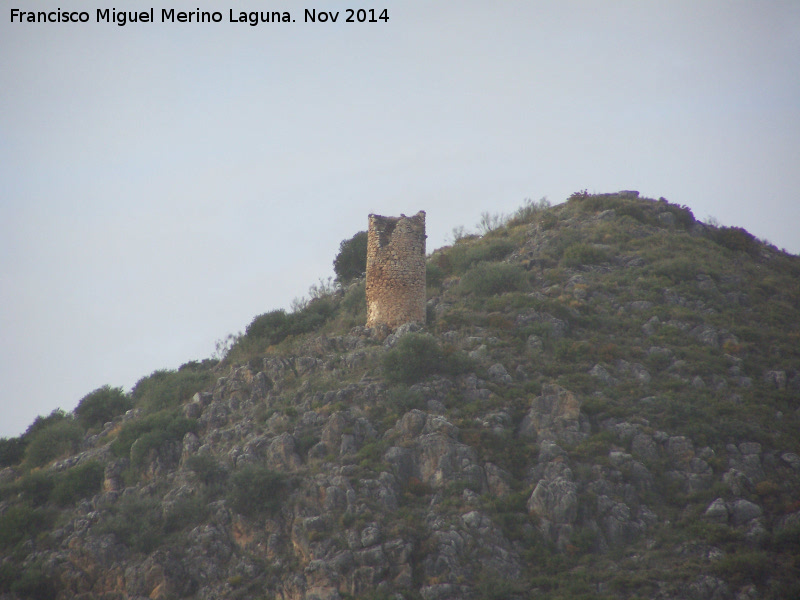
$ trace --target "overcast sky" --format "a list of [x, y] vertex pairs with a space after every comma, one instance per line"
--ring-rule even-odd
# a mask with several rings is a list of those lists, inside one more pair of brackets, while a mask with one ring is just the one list
[[[129, 389], [142, 375], [212, 355], [216, 339], [243, 330], [255, 315], [288, 305], [320, 278], [329, 277], [340, 241], [366, 228], [368, 213], [395, 215], [428, 211], [428, 251], [443, 245], [454, 226], [474, 227], [483, 211], [510, 213], [527, 197], [561, 202], [574, 191], [609, 192], [628, 188], [690, 206], [697, 217], [740, 227], [795, 254], [800, 251], [800, 2], [624, 1], [368, 2], [360, 5], [388, 10], [389, 22], [345, 23], [347, 3], [210, 0], [117, 3], [118, 10], [155, 7], [156, 23], [118, 25], [95, 22], [97, 9], [112, 6], [104, 0], [5, 2], [0, 22], [0, 436], [20, 435], [37, 415], [74, 408], [84, 395], [105, 383]], [[33, 10], [87, 10], [90, 23], [10, 23], [10, 6]], [[250, 25], [228, 22], [230, 10], [288, 10], [297, 22]], [[159, 23], [161, 7], [222, 12], [219, 24]], [[305, 9], [341, 11], [337, 23], [303, 23]]]

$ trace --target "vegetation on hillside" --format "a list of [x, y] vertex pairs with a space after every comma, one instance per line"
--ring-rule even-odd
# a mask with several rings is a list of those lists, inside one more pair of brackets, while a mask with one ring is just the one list
[[[744, 229], [697, 222], [690, 208], [628, 192], [595, 195], [582, 191], [558, 206], [528, 200], [511, 216], [483, 213], [475, 235], [457, 227], [452, 243], [427, 257], [428, 318], [424, 330], [386, 339], [365, 329], [365, 231], [343, 241], [334, 262], [336, 280], [317, 284], [290, 311], [273, 310], [257, 316], [217, 357], [144, 376], [129, 393], [106, 385], [86, 395], [71, 414], [60, 410], [36, 419], [22, 436], [0, 441], [0, 590], [11, 598], [51, 597], [63, 581], [53, 565], [68, 544], [91, 545], [72, 531], [101, 536], [130, 561], [177, 555], [172, 564], [189, 564], [187, 547], [228, 548], [209, 532], [225, 530], [236, 540], [234, 556], [251, 571], [219, 571], [220, 586], [230, 598], [272, 594], [294, 571], [324, 581], [324, 569], [345, 568], [369, 546], [402, 555], [413, 572], [367, 592], [338, 590], [339, 597], [365, 598], [402, 589], [405, 598], [419, 598], [422, 586], [462, 585], [480, 598], [637, 598], [689, 590], [696, 598], [785, 598], [800, 595], [800, 438], [800, 259], [755, 238]], [[432, 562], [441, 541], [456, 531], [466, 548], [465, 524], [475, 522], [475, 530], [497, 531], [509, 570], [482, 559], [472, 575], [447, 579]], [[424, 438], [453, 441], [452, 472], [469, 462], [494, 475], [492, 491], [479, 479], [442, 472], [428, 479], [415, 475], [390, 486], [413, 462], [411, 451]], [[535, 489], [550, 476], [577, 493], [564, 528], [537, 515]], [[532, 409], [573, 397], [553, 421], [572, 419], [569, 431], [536, 436]], [[360, 505], [332, 483], [370, 492]], [[201, 590], [188, 584], [174, 595], [200, 598]], [[408, 541], [410, 551], [374, 544]], [[758, 509], [745, 525], [737, 515]], [[363, 559], [362, 574], [380, 559]], [[320, 505], [332, 518], [316, 517]]]

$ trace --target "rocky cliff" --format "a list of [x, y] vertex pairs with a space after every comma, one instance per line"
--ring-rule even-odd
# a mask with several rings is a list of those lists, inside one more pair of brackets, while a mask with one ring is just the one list
[[[504, 226], [436, 251], [428, 259], [428, 326], [407, 325], [394, 332], [361, 326], [366, 312], [363, 281], [318, 297], [294, 314], [258, 316], [221, 362], [205, 361], [145, 377], [107, 421], [88, 423], [84, 411], [41, 418], [19, 440], [3, 440], [0, 484], [0, 598], [205, 599], [227, 598], [338, 599], [574, 598], [751, 599], [800, 596], [800, 287], [800, 260], [756, 239], [742, 229], [710, 227], [696, 221], [688, 208], [627, 193], [573, 196], [561, 206], [524, 205]], [[37, 449], [45, 436], [52, 454]]]

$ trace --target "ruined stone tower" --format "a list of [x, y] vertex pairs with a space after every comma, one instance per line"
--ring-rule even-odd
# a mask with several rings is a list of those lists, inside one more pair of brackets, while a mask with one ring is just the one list
[[384, 324], [392, 329], [409, 322], [425, 323], [426, 277], [426, 256], [425, 211], [421, 211], [411, 217], [387, 217], [373, 214], [369, 215], [366, 275], [367, 327]]

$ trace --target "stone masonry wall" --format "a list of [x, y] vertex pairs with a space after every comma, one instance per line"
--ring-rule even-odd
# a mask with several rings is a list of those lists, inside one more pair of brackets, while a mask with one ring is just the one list
[[426, 277], [426, 253], [425, 212], [421, 211], [411, 217], [387, 217], [373, 214], [369, 215], [366, 275], [367, 327], [385, 324], [391, 329], [410, 322], [425, 323]]

